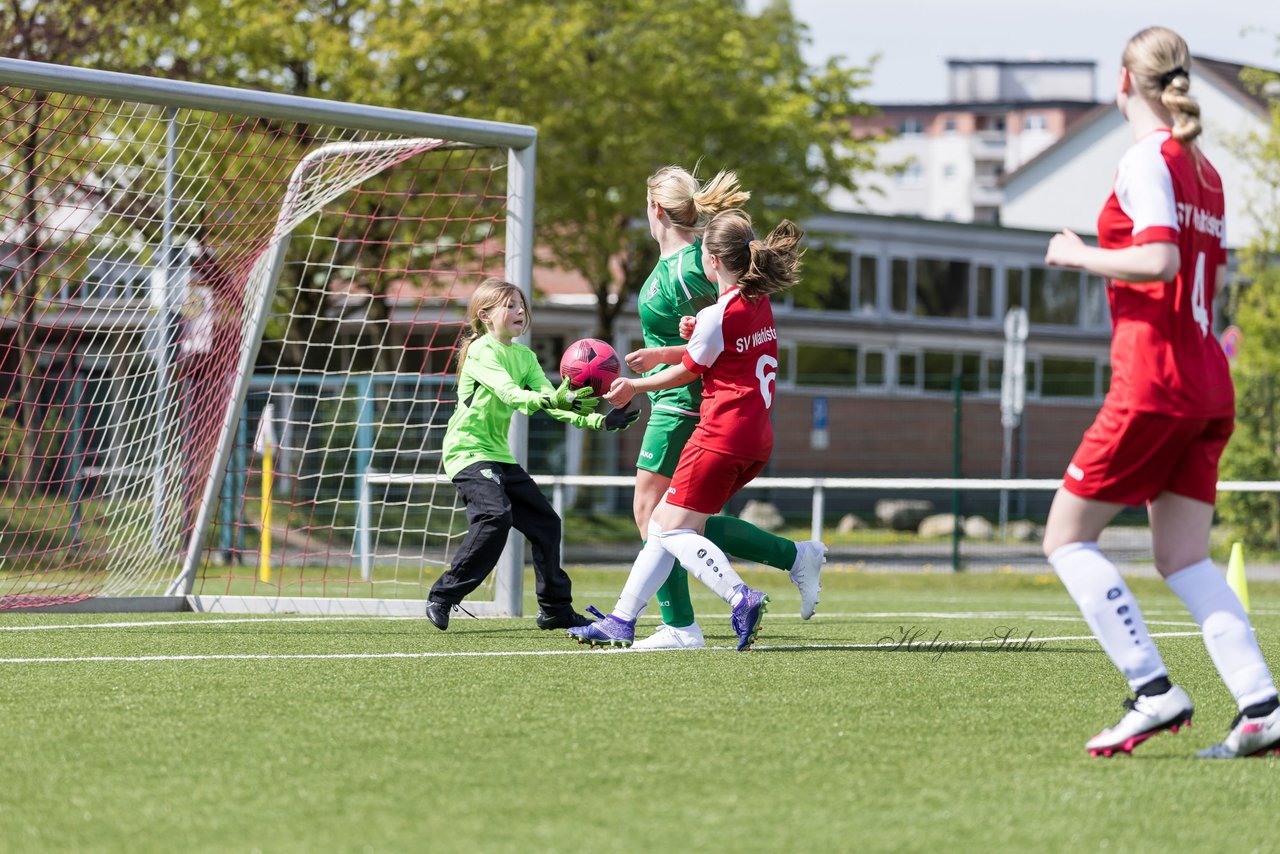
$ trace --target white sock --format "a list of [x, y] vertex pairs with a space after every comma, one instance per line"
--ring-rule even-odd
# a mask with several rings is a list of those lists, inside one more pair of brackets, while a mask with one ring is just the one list
[[1241, 709], [1274, 697], [1276, 689], [1243, 606], [1222, 575], [1208, 558], [1169, 575], [1166, 580], [1170, 588], [1182, 600], [1201, 629], [1205, 645], [1220, 675]]
[[1167, 671], [1145, 625], [1140, 608], [1117, 569], [1098, 549], [1096, 543], [1078, 543], [1061, 546], [1049, 556], [1049, 560], [1104, 650], [1135, 691], [1149, 681], [1167, 675]]
[[668, 577], [674, 565], [675, 557], [664, 548], [659, 537], [655, 535], [656, 527], [651, 524], [648, 539], [635, 561], [613, 612], [615, 616], [627, 621], [635, 621]]
[[711, 541], [691, 529], [679, 529], [655, 534], [651, 527], [650, 532], [650, 542], [659, 541], [664, 549], [674, 556], [687, 571], [696, 577], [731, 606], [742, 596], [735, 588], [744, 583], [731, 566], [729, 560], [722, 550]]

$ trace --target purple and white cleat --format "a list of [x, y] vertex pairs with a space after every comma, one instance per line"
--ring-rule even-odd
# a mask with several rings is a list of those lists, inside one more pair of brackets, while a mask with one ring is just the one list
[[[626, 621], [610, 614], [586, 626], [569, 628], [566, 635], [582, 644], [588, 644], [593, 647], [608, 647], [629, 648], [634, 641], [635, 621]], [[589, 609], [596, 614], [600, 612]]]
[[743, 598], [732, 608], [731, 624], [738, 637], [737, 651], [746, 651], [757, 638], [764, 614], [767, 610], [769, 598], [765, 593], [744, 586], [742, 590]]

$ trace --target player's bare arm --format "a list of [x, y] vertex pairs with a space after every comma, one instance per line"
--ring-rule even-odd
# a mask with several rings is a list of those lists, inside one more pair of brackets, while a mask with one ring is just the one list
[[680, 364], [674, 364], [653, 375], [636, 379], [620, 378], [615, 381], [609, 391], [602, 398], [617, 408], [625, 408], [636, 394], [662, 390], [688, 384], [698, 377], [697, 375]]
[[675, 364], [680, 362], [687, 347], [681, 346], [667, 346], [665, 347], [641, 348], [626, 355], [625, 362], [630, 369], [638, 373], [647, 372], [662, 364]]
[[1106, 249], [1088, 245], [1077, 234], [1065, 228], [1051, 239], [1045, 257], [1046, 264], [1063, 267], [1080, 268], [1106, 278], [1130, 282], [1169, 281], [1176, 276], [1180, 262], [1178, 247], [1172, 242], [1157, 242], [1114, 249]]

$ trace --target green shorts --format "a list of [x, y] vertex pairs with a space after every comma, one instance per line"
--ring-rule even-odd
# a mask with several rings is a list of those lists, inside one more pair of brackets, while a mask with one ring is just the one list
[[668, 478], [673, 475], [683, 450], [698, 423], [699, 418], [661, 409], [651, 410], [644, 434], [636, 468], [655, 473]]

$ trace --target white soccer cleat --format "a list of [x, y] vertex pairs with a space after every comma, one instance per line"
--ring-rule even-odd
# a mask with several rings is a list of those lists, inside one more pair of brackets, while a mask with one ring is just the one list
[[662, 624], [654, 634], [633, 644], [630, 650], [637, 651], [669, 650], [682, 649], [697, 649], [705, 647], [705, 641], [701, 630], [697, 624], [693, 623], [685, 627], [675, 627]]
[[797, 557], [790, 571], [791, 581], [798, 587], [801, 597], [801, 618], [807, 620], [812, 617], [819, 602], [820, 578], [822, 567], [826, 560], [827, 546], [817, 539], [797, 543]]
[[1210, 759], [1221, 758], [1238, 758], [1254, 756], [1262, 756], [1272, 753], [1280, 754], [1280, 708], [1266, 716], [1251, 718], [1238, 715], [1229, 734], [1224, 741], [1198, 752], [1197, 757]]
[[1138, 697], [1123, 701], [1129, 710], [1115, 726], [1105, 730], [1086, 743], [1085, 747], [1091, 756], [1109, 757], [1117, 753], [1131, 753], [1134, 748], [1153, 736], [1165, 730], [1177, 733], [1181, 727], [1190, 725], [1193, 712], [1192, 702], [1187, 694], [1181, 687], [1174, 685], [1164, 694]]

